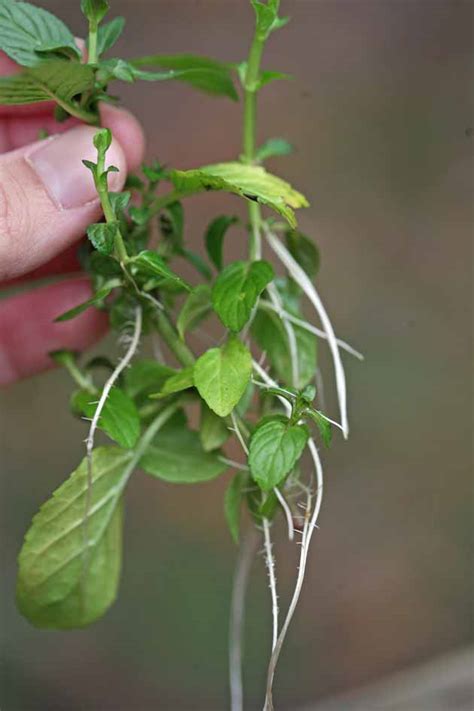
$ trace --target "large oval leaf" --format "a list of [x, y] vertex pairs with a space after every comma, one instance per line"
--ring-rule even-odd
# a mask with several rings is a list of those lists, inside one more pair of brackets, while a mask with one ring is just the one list
[[62, 484], [34, 517], [19, 556], [19, 569], [17, 587], [17, 602], [21, 613], [37, 627], [70, 628], [85, 626], [103, 615], [116, 597], [121, 565], [121, 497], [133, 465], [132, 454], [115, 447], [100, 447], [93, 452], [93, 485], [86, 532], [84, 524], [87, 498], [87, 463], [85, 459], [67, 481]]

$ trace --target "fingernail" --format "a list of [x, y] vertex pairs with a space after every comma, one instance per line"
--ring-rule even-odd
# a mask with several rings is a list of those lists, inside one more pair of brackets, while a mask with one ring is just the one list
[[[83, 160], [97, 162], [97, 152], [93, 145], [93, 139], [96, 129], [84, 126], [80, 126], [48, 139], [35, 148], [26, 157], [27, 161], [39, 177], [51, 197], [61, 208], [66, 209], [78, 208], [98, 199], [91, 171], [83, 165]], [[119, 190], [124, 183], [126, 170], [123, 152], [117, 142], [113, 141], [107, 155], [106, 166], [113, 165], [119, 168], [119, 173], [113, 172], [108, 174], [108, 181], [109, 187], [112, 191]]]

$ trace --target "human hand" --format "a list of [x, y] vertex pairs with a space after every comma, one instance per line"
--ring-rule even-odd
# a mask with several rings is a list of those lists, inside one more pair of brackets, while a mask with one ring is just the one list
[[[88, 278], [78, 275], [80, 267], [76, 257], [77, 245], [89, 224], [100, 220], [101, 210], [91, 174], [82, 163], [83, 159], [96, 160], [96, 153], [92, 141], [96, 129], [81, 124], [73, 118], [60, 125], [53, 118], [53, 105], [44, 103], [29, 106], [0, 107], [0, 288], [48, 276], [67, 275], [64, 280], [2, 299], [0, 294], [0, 385], [4, 385], [54, 366], [47, 353], [60, 348], [83, 350], [96, 341], [106, 330], [106, 316], [92, 308], [70, 322], [54, 323], [54, 317], [92, 296]], [[144, 138], [137, 120], [129, 113], [104, 104], [100, 110], [102, 125], [111, 129], [114, 139], [107, 156], [108, 162], [118, 167], [120, 172], [108, 174], [111, 191], [121, 191], [128, 172], [136, 169], [143, 159]], [[18, 68], [0, 52], [0, 76], [11, 74]], [[51, 135], [46, 140], [37, 141], [41, 128]]]

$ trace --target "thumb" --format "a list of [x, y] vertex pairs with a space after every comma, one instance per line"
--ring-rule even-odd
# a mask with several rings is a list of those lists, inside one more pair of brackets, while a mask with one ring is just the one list
[[[81, 237], [90, 223], [100, 219], [101, 210], [92, 175], [82, 163], [84, 159], [95, 161], [97, 154], [93, 145], [94, 127], [79, 126], [69, 131], [0, 156], [0, 281], [26, 273], [52, 258]], [[107, 165], [115, 165], [120, 171], [109, 173], [109, 186], [112, 191], [120, 191], [124, 184], [127, 171], [125, 154], [115, 138], [107, 154]]]

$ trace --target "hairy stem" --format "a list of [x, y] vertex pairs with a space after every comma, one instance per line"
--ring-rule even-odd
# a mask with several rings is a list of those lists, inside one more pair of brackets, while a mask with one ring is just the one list
[[242, 669], [243, 643], [243, 633], [245, 610], [245, 600], [252, 563], [257, 549], [259, 538], [253, 525], [244, 536], [240, 546], [234, 574], [231, 603], [229, 634], [229, 675], [231, 711], [243, 711], [243, 692]]

